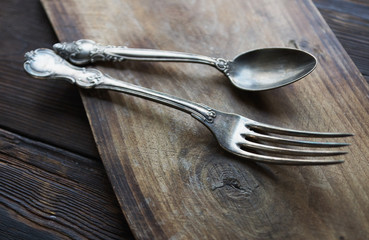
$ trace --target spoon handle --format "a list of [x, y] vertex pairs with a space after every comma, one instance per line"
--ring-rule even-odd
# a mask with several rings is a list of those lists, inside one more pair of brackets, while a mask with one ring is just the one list
[[215, 58], [189, 53], [171, 51], [148, 49], [130, 48], [119, 46], [115, 46], [109, 45], [107, 46], [99, 44], [91, 40], [85, 39], [81, 39], [77, 41], [54, 44], [53, 48], [59, 55], [76, 65], [85, 65], [97, 61], [119, 61], [128, 60], [151, 61], [180, 62], [186, 62], [207, 64], [217, 68], [222, 71], [226, 68], [227, 61], [220, 58]]
[[41, 48], [27, 53], [25, 56], [26, 60], [24, 64], [24, 68], [31, 76], [42, 79], [60, 79], [65, 80], [80, 87], [89, 89], [89, 88], [113, 90], [125, 93], [143, 98], [169, 106], [190, 114], [195, 118], [203, 122], [212, 123], [215, 117], [215, 111], [207, 106], [182, 99], [149, 89], [121, 81], [104, 74], [98, 70], [93, 68], [84, 68], [73, 66], [67, 62], [50, 49]]

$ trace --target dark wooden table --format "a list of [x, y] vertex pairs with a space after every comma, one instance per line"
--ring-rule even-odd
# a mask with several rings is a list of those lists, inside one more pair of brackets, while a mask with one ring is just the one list
[[[94, 239], [132, 239], [132, 235], [117, 202], [99, 157], [77, 89], [67, 83], [55, 84], [51, 82], [41, 82], [26, 75], [22, 68], [24, 52], [44, 46], [50, 48], [57, 39], [39, 1], [35, 0], [24, 1], [18, 0], [0, 1], [1, 12], [0, 17], [0, 62], [0, 182], [0, 239], [47, 239], [70, 238], [79, 239], [83, 238]], [[364, 0], [314, 0], [314, 2], [364, 76], [369, 82], [369, 3]]]

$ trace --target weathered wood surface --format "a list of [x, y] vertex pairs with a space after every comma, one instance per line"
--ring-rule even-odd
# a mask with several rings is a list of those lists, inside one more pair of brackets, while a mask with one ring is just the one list
[[25, 52], [40, 47], [50, 47], [57, 40], [45, 13], [40, 3], [36, 1], [29, 1], [12, 0], [8, 1], [1, 1], [0, 28], [0, 71], [1, 75], [0, 88], [0, 126], [5, 129], [19, 133], [30, 138], [35, 139], [87, 156], [98, 158], [98, 154], [79, 95], [77, 90], [68, 84], [57, 84], [50, 82], [41, 82], [26, 75], [22, 68]]
[[[58, 94], [51, 94], [46, 98], [52, 101], [44, 101], [37, 95], [30, 91], [25, 95], [22, 87], [13, 88], [14, 84], [33, 82], [38, 85], [38, 81], [31, 78], [22, 77], [23, 71], [17, 64], [21, 65], [26, 45], [27, 50], [42, 46], [50, 46], [56, 40], [44, 15], [40, 10], [40, 6], [34, 4], [35, 1], [18, 2], [14, 1], [0, 1], [2, 12], [0, 16], [2, 30], [0, 47], [2, 53], [1, 98], [3, 104], [6, 99], [13, 99], [2, 105], [0, 115], [2, 126], [9, 129], [9, 124], [12, 124], [12, 130], [32, 138], [37, 138], [46, 142], [50, 142], [54, 145], [66, 144], [62, 141], [55, 141], [55, 133], [68, 139], [74, 139], [72, 147], [77, 144], [81, 146], [79, 152], [85, 152], [91, 155], [95, 155], [89, 152], [90, 147], [86, 147], [92, 142], [88, 134], [78, 133], [82, 140], [73, 138], [79, 130], [86, 129], [85, 120], [79, 120], [71, 126], [80, 125], [72, 131], [66, 131], [58, 126], [63, 117], [79, 117], [83, 119], [83, 109], [78, 109], [79, 100], [75, 90], [70, 85], [59, 83], [49, 85], [50, 89], [40, 91], [44, 95], [50, 91], [57, 89], [68, 93], [73, 93], [75, 97], [64, 98]], [[365, 75], [365, 63], [369, 59], [361, 56], [366, 54], [367, 44], [362, 44], [369, 36], [367, 32], [369, 28], [361, 27], [367, 22], [365, 18], [365, 2], [361, 3], [359, 12], [357, 2], [344, 1], [324, 2], [316, 0], [319, 9], [349, 53]], [[40, 240], [39, 229], [44, 227], [34, 222], [40, 222], [40, 216], [28, 214], [28, 219], [23, 218], [18, 214], [8, 214], [14, 206], [9, 199], [1, 198], [5, 210], [1, 215], [0, 239], [29, 239], [33, 237]], [[37, 104], [46, 105], [44, 109], [49, 110], [58, 105], [58, 114], [59, 118], [44, 118], [43, 111], [38, 111]], [[54, 124], [55, 132], [44, 130], [41, 119], [47, 119], [49, 125]], [[47, 175], [47, 171], [41, 171], [35, 165], [35, 171], [26, 173], [34, 176]], [[49, 236], [54, 238], [53, 229], [46, 229], [42, 237]], [[84, 194], [64, 196], [72, 199], [79, 198], [84, 199]], [[75, 109], [59, 115], [59, 111], [63, 111], [71, 106]], [[23, 194], [34, 192], [34, 186], [27, 190], [23, 189]], [[76, 226], [80, 224], [81, 217], [72, 220]], [[46, 166], [48, 158], [41, 152], [42, 158]], [[49, 84], [45, 83], [40, 86], [32, 85], [32, 88], [38, 87], [42, 88]], [[53, 199], [44, 199], [49, 204], [53, 204]], [[79, 165], [75, 164], [68, 167], [77, 169]], [[6, 176], [11, 177], [10, 181], [16, 181], [16, 176]], [[7, 85], [3, 84], [5, 79], [10, 79]], [[22, 104], [16, 104], [16, 100], [23, 100]], [[114, 220], [111, 216], [105, 216], [110, 221]], [[80, 236], [86, 236], [86, 234], [79, 232]], [[49, 219], [49, 225], [55, 220]], [[85, 177], [95, 179], [91, 175]], [[27, 105], [30, 100], [33, 104]], [[13, 188], [7, 189], [14, 192]], [[7, 61], [10, 57], [13, 61]], [[97, 171], [103, 171], [102, 167]], [[17, 151], [15, 146], [12, 150]], [[21, 199], [23, 195], [18, 195]], [[355, 48], [356, 44], [360, 46]]]
[[[69, 84], [60, 82], [54, 83], [40, 82], [25, 75], [22, 66], [24, 52], [39, 47], [49, 47], [57, 40], [37, 0], [27, 1], [11, 0], [1, 2], [0, 26], [2, 30], [0, 36], [1, 63], [0, 88], [0, 126], [30, 138], [54, 145], [52, 147], [2, 130], [1, 146], [13, 146], [0, 149], [0, 171], [7, 174], [0, 174], [0, 195], [0, 239], [61, 239], [69, 237], [84, 238], [122, 239], [130, 237], [125, 221], [119, 216], [117, 203], [114, 203], [114, 197], [107, 182], [103, 167], [93, 161], [99, 160], [94, 145], [77, 91]], [[320, 11], [361, 71], [366, 76], [369, 58], [365, 57], [369, 36], [367, 27], [368, 23], [366, 2], [348, 1], [331, 1], [315, 0]], [[59, 188], [59, 182], [43, 180], [66, 174], [67, 169], [69, 181], [63, 181], [64, 187], [68, 193], [63, 195], [63, 201], [69, 203], [61, 205], [55, 201], [55, 197], [43, 198], [42, 204], [28, 204], [26, 208], [18, 208], [26, 203], [25, 197]], [[57, 206], [60, 212], [66, 213], [85, 204], [90, 201], [88, 208], [110, 209], [108, 211], [98, 212], [88, 209], [88, 216], [97, 219], [96, 223], [86, 221], [83, 217], [78, 215], [73, 219], [68, 216], [64, 226], [60, 226], [60, 218], [51, 216], [47, 219], [47, 206]], [[34, 184], [21, 185], [21, 195], [18, 184], [20, 180], [19, 174], [10, 174], [16, 169]], [[92, 195], [90, 191], [92, 181], [94, 185], [104, 184], [108, 190], [103, 189], [102, 194]], [[95, 225], [103, 220], [110, 223], [109, 233]], [[68, 168], [64, 167], [61, 175], [56, 165], [65, 165], [65, 157], [55, 157], [55, 155], [65, 155], [68, 160]], [[92, 167], [95, 171], [81, 171], [79, 161]], [[64, 153], [65, 149], [92, 157], [90, 161], [69, 152]], [[60, 195], [60, 191], [56, 190], [53, 196]], [[49, 172], [50, 166], [53, 167], [53, 175]], [[75, 199], [79, 199], [83, 203], [77, 204]], [[40, 211], [40, 206], [45, 206], [44, 210]], [[32, 164], [32, 168], [28, 166], [27, 162]], [[5, 194], [12, 198], [4, 198]], [[36, 212], [44, 214], [32, 214]], [[9, 157], [11, 151], [13, 156]]]
[[239, 159], [223, 152], [206, 129], [186, 115], [165, 107], [136, 98], [116, 93], [99, 91], [83, 92], [83, 99], [101, 156], [116, 194], [129, 224], [137, 238], [190, 238], [309, 239], [365, 238], [369, 235], [368, 207], [368, 124], [368, 87], [364, 79], [313, 5], [311, 1], [233, 1], [231, 5], [218, 1], [175, 2], [163, 1], [159, 4], [149, 1], [60, 1], [44, 0], [43, 3], [60, 41], [70, 41], [82, 38], [90, 38], [103, 43], [139, 47], [186, 51], [230, 58], [241, 51], [258, 47], [279, 46], [297, 47], [311, 52], [318, 57], [319, 66], [312, 74], [303, 80], [290, 86], [272, 91], [251, 94], [239, 91], [232, 87], [221, 74], [209, 68], [192, 64], [170, 63], [148, 63], [126, 62], [118, 64], [107, 64], [98, 67], [112, 76], [144, 86], [210, 105], [221, 110], [236, 112], [257, 120], [287, 127], [323, 131], [347, 131], [356, 134], [345, 163], [337, 166], [299, 167], [273, 166], [255, 163]]
[[78, 239], [114, 239], [131, 238], [130, 231], [119, 208], [101, 163], [81, 156], [10, 133], [0, 129], [0, 173], [1, 177], [0, 192], [0, 211], [2, 219], [8, 219], [8, 221], [0, 221], [0, 235], [2, 239], [59, 239], [63, 238]]
[[20, 1], [16, 0], [0, 1], [0, 53], [0, 203], [0, 239], [9, 240], [36, 239], [133, 239], [132, 235], [122, 213], [99, 157], [78, 91], [69, 84], [59, 83], [41, 82], [26, 75], [22, 67], [24, 52], [39, 47], [49, 47], [57, 40], [39, 0]]
[[324, 18], [343, 46], [365, 78], [369, 83], [369, 5], [369, 1], [365, 0], [314, 0], [315, 4]]

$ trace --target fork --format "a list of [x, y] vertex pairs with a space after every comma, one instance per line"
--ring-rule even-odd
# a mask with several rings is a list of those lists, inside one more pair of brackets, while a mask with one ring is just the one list
[[[348, 143], [306, 141], [290, 137], [308, 137], [331, 138], [352, 136], [352, 134], [344, 133], [332, 133], [301, 131], [284, 128], [258, 122], [236, 114], [225, 113], [207, 106], [182, 99], [115, 79], [94, 68], [82, 68], [72, 65], [58, 55], [50, 49], [41, 48], [26, 53], [25, 58], [24, 69], [32, 76], [36, 78], [47, 79], [63, 79], [82, 88], [91, 89], [104, 89], [117, 91], [140, 97], [166, 105], [188, 113], [207, 127], [213, 134], [222, 148], [231, 153], [243, 158], [266, 163], [298, 165], [329, 164], [342, 163], [344, 160], [307, 158], [312, 157], [331, 156], [345, 154], [345, 151], [319, 150], [315, 148], [320, 148], [341, 147], [349, 145]], [[306, 150], [304, 147], [310, 147]]]

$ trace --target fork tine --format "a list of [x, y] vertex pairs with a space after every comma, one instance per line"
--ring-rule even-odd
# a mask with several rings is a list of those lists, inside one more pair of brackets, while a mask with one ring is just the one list
[[279, 157], [274, 157], [257, 154], [244, 151], [241, 153], [237, 152], [236, 154], [242, 157], [261, 162], [273, 164], [294, 165], [322, 165], [335, 164], [342, 163], [345, 161], [343, 160], [319, 159], [298, 159]]
[[248, 138], [255, 140], [267, 141], [269, 142], [276, 143], [280, 143], [297, 146], [312, 147], [328, 147], [326, 148], [335, 147], [342, 147], [351, 145], [347, 143], [329, 142], [324, 142], [306, 141], [290, 139], [282, 138], [274, 136], [267, 135], [256, 133], [258, 132], [251, 131], [248, 133], [242, 135], [247, 139]]
[[348, 152], [344, 151], [321, 151], [313, 150], [295, 149], [285, 148], [266, 145], [253, 142], [245, 140], [247, 141], [238, 144], [242, 148], [243, 147], [248, 149], [266, 151], [271, 152], [279, 154], [293, 155], [310, 156], [330, 156], [346, 154]]
[[274, 126], [266, 124], [258, 123], [249, 123], [245, 125], [250, 129], [255, 130], [267, 131], [266, 132], [292, 136], [311, 137], [318, 137], [322, 138], [331, 137], [344, 137], [353, 136], [353, 134], [347, 133], [337, 133], [321, 132], [303, 131], [290, 129], [279, 127]]

